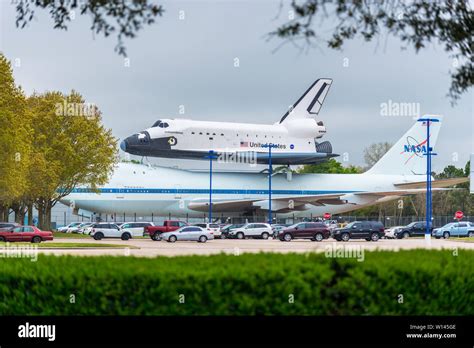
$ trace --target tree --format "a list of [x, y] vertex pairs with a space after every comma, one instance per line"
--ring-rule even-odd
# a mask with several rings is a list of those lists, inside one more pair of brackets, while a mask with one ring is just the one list
[[40, 228], [50, 229], [51, 208], [63, 197], [67, 195], [75, 188], [79, 186], [87, 186], [95, 190], [98, 186], [106, 183], [117, 159], [117, 142], [110, 132], [102, 126], [100, 112], [96, 107], [89, 109], [87, 114], [82, 113], [86, 104], [79, 93], [72, 91], [68, 96], [58, 92], [48, 92], [44, 94], [35, 94], [28, 98], [28, 105], [32, 113], [33, 141], [33, 159], [34, 167], [30, 179], [35, 181], [34, 196], [36, 197], [35, 204], [38, 210]]
[[[315, 40], [324, 40], [328, 47], [334, 49], [341, 49], [345, 41], [358, 37], [368, 41], [379, 37], [384, 32], [397, 37], [408, 46], [413, 46], [417, 52], [436, 40], [441, 43], [453, 59], [453, 65], [454, 71], [451, 71], [451, 86], [448, 93], [453, 103], [474, 84], [474, 63], [472, 58], [474, 22], [474, 13], [468, 0], [414, 0], [408, 1], [386, 0], [371, 1], [353, 0], [307, 0], [301, 1], [293, 0], [291, 5], [296, 17], [270, 33], [270, 37], [278, 37], [297, 44], [301, 39], [306, 47], [313, 45]], [[322, 33], [327, 31], [323, 23], [328, 18], [335, 23], [330, 38], [322, 38]]]
[[147, 0], [89, 0], [85, 1], [77, 0], [65, 0], [61, 1], [53, 0], [15, 0], [11, 2], [16, 5], [16, 10], [17, 14], [16, 23], [17, 27], [23, 28], [35, 18], [35, 10], [38, 9], [48, 11], [53, 20], [53, 28], [58, 29], [67, 30], [71, 17], [75, 16], [77, 11], [78, 15], [86, 16], [90, 16], [92, 20], [92, 24], [90, 28], [94, 33], [103, 35], [106, 37], [116, 32], [117, 38], [117, 44], [115, 49], [120, 55], [126, 56], [126, 49], [123, 40], [125, 38], [134, 38], [138, 31], [142, 29], [144, 25], [148, 25], [153, 24], [157, 15], [161, 16], [165, 10], [160, 5], [152, 4]]
[[360, 168], [353, 166], [345, 167], [339, 162], [332, 158], [327, 161], [319, 164], [304, 165], [298, 172], [302, 174], [307, 173], [328, 173], [335, 174], [333, 173], [346, 174], [354, 174], [362, 172]]
[[30, 148], [28, 139], [30, 138], [29, 119], [27, 113], [25, 96], [22, 90], [15, 85], [12, 72], [11, 64], [4, 55], [0, 53], [0, 220], [7, 220], [10, 205], [24, 194], [26, 190], [26, 177], [25, 172], [28, 167], [29, 152]]
[[382, 142], [380, 143], [376, 143], [372, 144], [364, 149], [364, 160], [368, 167], [367, 169], [369, 169], [383, 157], [387, 151], [389, 151], [392, 146], [392, 144], [387, 142]]
[[[455, 186], [455, 190], [444, 192], [437, 194], [433, 204], [434, 212], [442, 212], [446, 215], [454, 215], [454, 211], [460, 210], [464, 211], [467, 216], [474, 211], [472, 211], [474, 201], [472, 196], [469, 191], [469, 181]], [[449, 165], [445, 167], [441, 173], [435, 175], [435, 179], [444, 179], [460, 177], [468, 177], [469, 175], [470, 162], [467, 162], [464, 169], [455, 167], [454, 165]]]

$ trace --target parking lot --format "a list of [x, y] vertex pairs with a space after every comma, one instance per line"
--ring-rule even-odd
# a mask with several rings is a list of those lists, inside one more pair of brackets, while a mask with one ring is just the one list
[[[77, 243], [84, 242], [97, 244], [97, 248], [77, 249], [39, 249], [40, 252], [45, 254], [90, 256], [105, 255], [122, 255], [144, 257], [188, 255], [207, 255], [224, 253], [237, 255], [243, 253], [273, 252], [282, 253], [294, 252], [298, 253], [313, 252], [322, 252], [334, 246], [341, 247], [360, 247], [367, 251], [374, 250], [394, 250], [422, 248], [445, 249], [461, 248], [468, 249], [474, 249], [474, 243], [453, 239], [433, 239], [428, 243], [422, 238], [398, 239], [393, 240], [383, 239], [376, 242], [368, 242], [364, 240], [352, 240], [348, 242], [337, 242], [333, 239], [328, 239], [321, 242], [314, 242], [307, 240], [297, 240], [289, 242], [282, 242], [278, 240], [263, 240], [253, 239], [239, 240], [235, 239], [211, 240], [206, 243], [186, 242], [169, 243], [164, 241], [153, 241], [149, 239], [133, 239], [126, 241], [113, 238], [96, 241], [92, 239], [58, 238], [54, 242], [69, 243]], [[108, 248], [101, 249], [102, 243], [123, 245], [127, 245], [135, 248], [114, 249]], [[43, 247], [46, 247], [48, 242], [44, 242]]]

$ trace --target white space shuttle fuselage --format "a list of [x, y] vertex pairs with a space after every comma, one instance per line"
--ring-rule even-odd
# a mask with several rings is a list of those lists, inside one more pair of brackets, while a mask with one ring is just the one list
[[318, 143], [317, 140], [324, 136], [326, 129], [322, 121], [317, 121], [314, 117], [319, 111], [330, 87], [332, 80], [328, 79], [318, 79], [276, 124], [263, 124], [228, 122], [204, 121], [177, 118], [173, 119], [161, 119], [155, 122], [152, 127], [131, 136], [122, 141], [120, 145], [122, 150], [133, 155], [181, 159], [196, 159], [205, 160], [208, 153], [212, 151], [218, 154], [225, 154], [236, 153], [240, 157], [253, 152], [258, 163], [268, 163], [269, 146], [272, 146], [272, 164], [303, 164], [318, 163], [338, 155], [332, 154], [332, 148], [329, 142]]

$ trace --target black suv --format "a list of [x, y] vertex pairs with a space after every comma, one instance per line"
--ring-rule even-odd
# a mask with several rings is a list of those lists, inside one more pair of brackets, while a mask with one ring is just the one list
[[335, 229], [332, 235], [337, 241], [348, 241], [351, 239], [365, 239], [368, 241], [377, 241], [385, 235], [384, 230], [384, 226], [381, 222], [375, 221], [356, 221], [350, 223], [342, 228]]
[[[394, 236], [399, 239], [406, 238], [414, 236], [421, 236], [425, 235], [426, 231], [426, 221], [416, 221], [418, 222], [413, 222], [406, 226], [398, 229], [394, 232]], [[433, 226], [430, 226], [430, 234], [431, 234], [433, 230]]]

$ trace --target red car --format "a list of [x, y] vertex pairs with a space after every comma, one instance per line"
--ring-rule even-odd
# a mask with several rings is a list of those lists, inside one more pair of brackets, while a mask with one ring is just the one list
[[150, 238], [157, 241], [161, 240], [160, 234], [163, 233], [174, 231], [180, 228], [188, 225], [187, 223], [182, 221], [176, 220], [165, 220], [162, 226], [149, 226], [145, 227], [144, 231], [144, 235], [149, 235]]
[[26, 242], [39, 243], [43, 241], [53, 240], [53, 233], [49, 231], [40, 231], [37, 227], [33, 226], [19, 226], [14, 228], [9, 231], [0, 231], [0, 242]]

